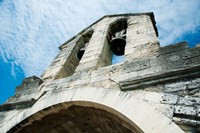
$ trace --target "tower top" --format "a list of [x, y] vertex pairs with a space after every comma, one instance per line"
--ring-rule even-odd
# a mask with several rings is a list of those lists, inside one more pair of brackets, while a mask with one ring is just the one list
[[152, 12], [147, 12], [143, 13], [132, 13], [120, 14], [116, 14], [106, 15], [102, 17], [87, 27], [71, 38], [63, 44], [59, 46], [59, 49], [63, 48], [61, 47], [67, 44], [65, 43], [68, 43], [74, 39], [75, 39], [77, 35], [81, 35], [83, 33], [91, 27], [96, 24], [102, 20], [106, 18], [119, 17], [123, 17], [138, 16], [146, 15], [150, 16], [150, 18], [152, 22], [153, 26], [157, 36], [159, 36], [158, 31], [156, 25], [155, 16], [154, 18], [154, 13]]

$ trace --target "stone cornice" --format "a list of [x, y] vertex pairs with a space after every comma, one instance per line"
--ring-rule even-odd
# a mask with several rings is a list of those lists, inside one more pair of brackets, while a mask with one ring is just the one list
[[190, 78], [200, 77], [200, 67], [198, 64], [198, 66], [187, 68], [180, 69], [168, 72], [156, 73], [153, 75], [143, 77], [139, 77], [136, 79], [132, 79], [125, 81], [120, 82], [119, 84], [122, 90], [132, 90], [143, 87], [154, 85], [170, 82], [174, 82], [174, 81], [183, 79]]

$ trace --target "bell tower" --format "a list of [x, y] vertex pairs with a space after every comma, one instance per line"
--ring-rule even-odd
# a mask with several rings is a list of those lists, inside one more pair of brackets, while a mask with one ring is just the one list
[[[58, 54], [49, 66], [40, 77], [33, 76], [25, 79], [16, 89], [15, 95], [10, 98], [2, 105], [0, 105], [0, 133], [26, 133], [31, 132], [38, 133], [42, 133], [46, 132], [51, 133], [128, 133], [168, 133], [199, 132], [200, 122], [200, 94], [199, 90], [200, 84], [200, 48], [198, 44], [195, 48], [189, 48], [186, 42], [182, 42], [160, 48], [154, 13], [144, 13], [109, 15], [105, 16], [89, 26], [60, 46], [60, 50]], [[112, 60], [117, 60], [121, 56], [125, 59], [113, 65]]]
[[87, 70], [90, 71], [98, 69], [103, 67], [112, 65], [112, 58], [113, 54], [117, 56], [122, 56], [123, 54], [125, 58], [124, 62], [129, 60], [142, 58], [155, 55], [159, 46], [158, 35], [153, 14], [147, 14], [128, 15], [109, 16], [111, 17], [106, 16], [102, 18], [87, 28], [82, 31], [77, 35], [65, 43], [60, 46], [60, 51], [58, 55], [48, 69], [44, 73], [41, 77], [45, 80], [52, 79], [58, 79], [66, 77], [71, 75], [76, 72], [79, 72]]

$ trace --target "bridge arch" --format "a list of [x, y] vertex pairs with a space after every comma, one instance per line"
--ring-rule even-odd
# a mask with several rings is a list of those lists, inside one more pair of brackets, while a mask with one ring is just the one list
[[[39, 127], [43, 127], [44, 129], [41, 128], [38, 132], [43, 130], [55, 133], [63, 131], [67, 131], [72, 133], [101, 132], [108, 132], [112, 130], [121, 133], [125, 131], [132, 133], [139, 133], [144, 132], [153, 133], [157, 132], [168, 133], [174, 132], [178, 133], [182, 133], [183, 131], [165, 115], [154, 108], [141, 99], [135, 98], [127, 93], [116, 90], [102, 88], [88, 87], [82, 88], [77, 88], [59, 91], [59, 90], [52, 92], [48, 92], [36, 102], [33, 106], [29, 108], [24, 110], [10, 120], [7, 127], [3, 128], [9, 132], [27, 132], [28, 130], [35, 131]], [[88, 117], [91, 113], [92, 118]], [[100, 125], [105, 124], [107, 125]]]

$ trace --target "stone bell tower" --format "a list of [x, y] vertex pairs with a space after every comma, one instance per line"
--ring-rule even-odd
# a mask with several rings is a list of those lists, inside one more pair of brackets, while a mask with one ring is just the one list
[[[46, 132], [51, 133], [124, 133], [167, 133], [200, 132], [200, 93], [199, 89], [200, 85], [200, 47], [193, 48], [189, 48], [186, 42], [171, 45], [164, 47], [160, 47], [158, 37], [158, 33], [153, 13], [144, 13], [113, 15], [104, 16], [59, 47], [60, 51], [51, 64], [40, 77], [33, 76], [25, 79], [20, 86], [17, 87], [15, 95], [7, 100], [3, 105], [0, 105], [0, 133], [26, 133], [31, 132], [38, 133], [42, 133]], [[119, 62], [115, 64], [111, 63], [115, 59]], [[124, 60], [118, 60], [121, 56]]]

